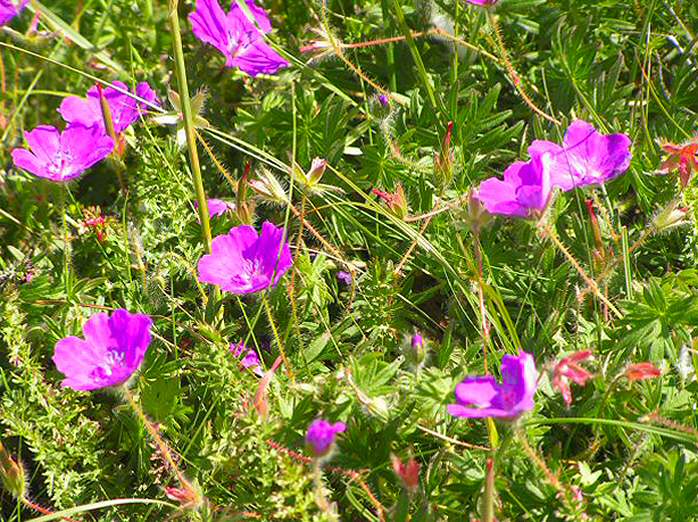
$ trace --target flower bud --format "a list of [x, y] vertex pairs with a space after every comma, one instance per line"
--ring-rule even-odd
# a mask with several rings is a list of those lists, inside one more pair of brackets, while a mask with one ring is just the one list
[[453, 179], [453, 172], [454, 155], [451, 149], [451, 140], [454, 123], [450, 120], [447, 125], [447, 129], [443, 140], [440, 154], [434, 158], [434, 171], [437, 187], [443, 192], [451, 183]]
[[625, 369], [625, 376], [630, 381], [638, 381], [656, 378], [661, 376], [661, 370], [651, 363], [647, 362], [632, 364]]
[[419, 486], [419, 482], [420, 464], [414, 458], [410, 458], [405, 464], [396, 456], [392, 455], [391, 458], [393, 469], [395, 473], [401, 480], [404, 486], [410, 494], [415, 493]]
[[327, 455], [333, 447], [335, 440], [337, 434], [346, 431], [346, 424], [342, 422], [338, 422], [333, 424], [323, 419], [316, 419], [309, 425], [306, 436], [306, 444], [317, 457], [321, 457]]
[[248, 181], [249, 185], [256, 193], [269, 202], [277, 204], [284, 204], [288, 203], [288, 197], [283, 187], [273, 174], [263, 169], [258, 179]]
[[320, 158], [314, 158], [312, 161], [311, 167], [307, 175], [310, 185], [314, 185], [320, 181], [326, 169], [327, 165], [327, 160]]
[[385, 192], [378, 189], [373, 189], [373, 193], [386, 203], [387, 206], [392, 213], [401, 219], [404, 219], [408, 213], [407, 202], [404, 190], [401, 184], [398, 184], [394, 193]]
[[683, 224], [687, 222], [689, 208], [683, 207], [678, 207], [678, 203], [674, 201], [656, 215], [654, 219], [654, 223], [657, 231], [661, 232]]
[[25, 498], [26, 490], [26, 480], [24, 470], [21, 465], [15, 462], [0, 441], [0, 479], [5, 489], [17, 499]]
[[238, 182], [237, 185], [236, 213], [241, 223], [246, 224], [250, 224], [253, 222], [254, 214], [254, 206], [253, 202], [248, 200], [248, 187], [249, 185], [248, 176], [250, 169], [250, 164], [248, 163], [245, 168], [244, 174]]

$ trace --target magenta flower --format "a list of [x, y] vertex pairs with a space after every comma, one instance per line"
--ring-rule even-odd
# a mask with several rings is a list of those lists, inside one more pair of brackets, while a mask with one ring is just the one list
[[[224, 215], [228, 210], [234, 210], [236, 206], [232, 203], [228, 202], [218, 199], [212, 198], [207, 200], [208, 209], [210, 218], [217, 217]], [[194, 205], [198, 210], [198, 201], [194, 201]]]
[[254, 17], [257, 25], [253, 24], [234, 0], [227, 16], [217, 0], [196, 0], [196, 10], [189, 17], [194, 34], [198, 39], [215, 47], [226, 57], [226, 67], [236, 67], [252, 77], [262, 74], [273, 74], [290, 64], [265, 42], [263, 34], [271, 32], [271, 23], [265, 11], [255, 4], [254, 0], [246, 0], [247, 7]]
[[338, 422], [333, 424], [323, 419], [316, 419], [309, 425], [306, 436], [306, 444], [313, 452], [315, 456], [320, 457], [326, 455], [330, 450], [338, 433], [343, 433], [346, 429], [346, 424], [342, 422]]
[[15, 17], [20, 14], [23, 9], [25, 8], [29, 1], [30, 0], [0, 0], [0, 26], [6, 25], [8, 23]]
[[534, 405], [533, 399], [537, 386], [537, 372], [532, 355], [521, 351], [519, 356], [505, 355], [502, 360], [501, 370], [502, 376], [502, 384], [497, 383], [493, 376], [468, 377], [456, 386], [455, 393], [457, 404], [449, 404], [447, 408], [450, 414], [457, 417], [474, 418], [494, 417], [508, 419], [514, 418], [526, 411], [533, 409]]
[[468, 4], [469, 3], [473, 5], [482, 6], [483, 6], [487, 7], [496, 4], [498, 0], [466, 0]]
[[243, 341], [241, 341], [237, 344], [230, 344], [230, 351], [234, 357], [239, 358], [244, 355], [240, 362], [243, 368], [252, 370], [257, 375], [261, 377], [264, 375], [259, 356], [255, 350], [247, 348]]
[[232, 228], [228, 234], [217, 236], [212, 243], [212, 253], [202, 257], [198, 264], [199, 278], [201, 282], [217, 285], [224, 291], [239, 295], [253, 293], [275, 286], [292, 265], [292, 258], [289, 245], [284, 236], [284, 230], [267, 221], [263, 225], [259, 236], [253, 226], [243, 225]]
[[412, 336], [411, 341], [411, 345], [412, 349], [416, 351], [424, 348], [425, 344], [425, 342], [422, 335], [418, 332]]
[[597, 132], [591, 124], [577, 119], [567, 129], [562, 146], [543, 140], [535, 140], [528, 149], [531, 156], [538, 154], [551, 153], [551, 176], [553, 180], [553, 184], [567, 191], [573, 188], [596, 184], [602, 184], [613, 179], [626, 171], [629, 167], [632, 156], [630, 149], [631, 141], [625, 134], [617, 134], [603, 135]]
[[89, 128], [79, 125], [69, 125], [62, 133], [54, 127], [43, 125], [25, 133], [25, 138], [32, 151], [18, 147], [12, 151], [12, 157], [15, 165], [39, 177], [59, 182], [75, 179], [92, 166], [107, 157], [112, 151], [114, 147], [113, 140], [95, 128]]
[[[106, 132], [101, 106], [99, 88], [95, 85], [87, 91], [87, 98], [82, 98], [75, 96], [70, 96], [64, 99], [60, 106], [59, 111], [65, 121], [71, 123], [78, 123], [88, 127], [96, 125], [102, 132]], [[120, 134], [136, 121], [147, 109], [147, 105], [134, 99], [130, 96], [111, 87], [106, 87], [102, 92], [107, 101], [111, 114], [115, 133]], [[157, 96], [146, 82], [142, 82], [137, 85], [135, 95], [153, 104], [158, 104]], [[117, 81], [113, 84], [123, 91], [129, 92], [128, 87], [123, 82]]]
[[56, 345], [53, 360], [59, 371], [66, 376], [61, 385], [79, 391], [87, 391], [120, 385], [126, 382], [140, 366], [151, 341], [151, 330], [152, 322], [149, 316], [142, 314], [132, 314], [122, 308], [113, 312], [111, 317], [105, 313], [99, 313], [92, 316], [83, 326], [84, 339], [72, 336], [60, 340]]
[[518, 161], [509, 166], [505, 171], [503, 180], [493, 177], [483, 181], [475, 192], [474, 197], [481, 202], [489, 213], [507, 216], [520, 217], [530, 217], [542, 213], [546, 208], [551, 196], [553, 187], [550, 175], [550, 154], [533, 154], [529, 162]]
[[337, 280], [348, 286], [351, 286], [353, 282], [353, 278], [351, 274], [351, 273], [344, 271], [340, 271], [336, 273]]

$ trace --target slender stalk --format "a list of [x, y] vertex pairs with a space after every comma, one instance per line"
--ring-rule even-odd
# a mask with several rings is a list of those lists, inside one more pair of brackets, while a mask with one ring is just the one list
[[486, 465], [486, 474], [482, 518], [483, 522], [492, 522], [494, 519], [495, 484], [494, 457], [488, 457]]
[[286, 355], [283, 343], [277, 329], [269, 303], [266, 295], [262, 295], [262, 301], [269, 323], [271, 327], [287, 372], [287, 374], [294, 385], [295, 383], [295, 377]]
[[200, 220], [206, 251], [211, 253], [211, 234], [207, 201], [204, 189], [198, 153], [196, 135], [187, 80], [178, 13], [178, 6], [179, 0], [169, 0], [169, 12], [168, 16], [173, 42], [173, 49], [175, 60], [175, 71], [178, 85], [181, 108], [183, 116], [192, 176], [196, 192]]
[[156, 444], [160, 453], [165, 459], [171, 469], [175, 474], [181, 486], [190, 491], [195, 491], [191, 483], [186, 479], [175, 461], [167, 444], [162, 438], [153, 424], [147, 417], [141, 407], [127, 388], [122, 388], [123, 395], [129, 404], [131, 408], [141, 421], [145, 427], [149, 434]]
[[621, 232], [621, 241], [623, 260], [626, 291], [626, 298], [630, 300], [633, 296], [632, 287], [632, 274], [631, 269], [627, 227], [623, 226]]
[[66, 299], [70, 302], [70, 297], [72, 293], [71, 276], [71, 248], [67, 222], [67, 217], [66, 194], [69, 190], [68, 186], [66, 185], [60, 187], [59, 199], [62, 223], [63, 245], [63, 269], [64, 287], [66, 295]]
[[313, 471], [313, 478], [316, 503], [319, 509], [332, 520], [336, 520], [336, 516], [334, 514], [330, 503], [326, 497], [324, 489], [321, 464], [319, 459], [314, 459], [312, 467]]
[[399, 0], [393, 0], [393, 5], [399, 27], [405, 36], [409, 48], [416, 65], [418, 74], [427, 92], [429, 102], [434, 112], [438, 113], [440, 109], [433, 86], [429, 78], [423, 61], [412, 36], [412, 32], [407, 25], [404, 13]]
[[595, 295], [618, 317], [622, 317], [622, 313], [618, 309], [603, 293], [599, 288], [596, 282], [588, 276], [584, 270], [574, 257], [560, 240], [552, 227], [546, 224], [542, 231], [553, 243], [567, 259], [569, 263], [573, 266], [589, 288], [591, 288]]

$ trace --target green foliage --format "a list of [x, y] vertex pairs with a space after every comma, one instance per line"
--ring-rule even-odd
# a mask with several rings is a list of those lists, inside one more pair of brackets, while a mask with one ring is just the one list
[[[684, 143], [696, 133], [698, 4], [689, 1], [503, 0], [488, 11], [462, 1], [330, 0], [323, 6], [309, 0], [263, 2], [275, 27], [268, 39], [293, 62], [277, 75], [251, 78], [226, 67], [220, 53], [195, 39], [185, 18], [195, 2], [180, 2], [179, 11], [190, 92], [205, 91], [199, 149], [206, 195], [246, 205], [257, 227], [265, 220], [285, 225], [294, 256], [294, 268], [264, 297], [223, 295], [198, 282], [196, 265], [204, 253], [187, 153], [177, 144], [175, 125], [159, 126], [147, 115], [126, 133], [122, 191], [115, 161], [106, 160], [66, 187], [40, 180], [12, 166], [10, 150], [23, 145], [23, 132], [42, 124], [62, 125], [56, 110], [65, 96], [82, 95], [96, 80], [151, 83], [169, 113], [168, 90], [176, 90], [166, 2], [124, 0], [58, 1], [32, 5], [0, 33], [0, 437], [5, 448], [25, 465], [30, 499], [56, 510], [124, 497], [169, 502], [112, 506], [80, 515], [85, 520], [334, 520], [406, 521], [482, 519], [487, 457], [495, 457], [495, 509], [498, 520], [698, 520], [697, 382], [698, 276], [696, 270], [696, 180], [681, 188], [676, 173], [657, 177], [664, 142]], [[630, 171], [605, 186], [559, 194], [542, 225], [497, 217], [482, 223], [469, 203], [468, 191], [525, 155], [533, 139], [561, 140], [568, 122], [585, 118], [605, 133], [624, 132], [634, 141]], [[77, 334], [91, 314], [118, 308], [147, 313], [155, 319], [154, 340], [130, 389], [171, 450], [178, 467], [207, 500], [199, 510], [181, 509], [163, 490], [181, 485], [146, 427], [116, 393], [78, 393], [64, 388], [51, 357], [57, 340]], [[488, 423], [453, 418], [445, 411], [462, 376], [488, 372], [498, 377], [500, 358], [521, 348], [534, 354], [541, 377], [534, 410], [514, 423]], [[303, 437], [308, 424], [317, 417], [348, 423], [318, 480], [306, 458]], [[559, 359], [581, 349], [593, 351], [596, 360], [583, 363], [594, 376], [584, 386], [572, 385], [574, 401], [567, 409], [551, 379]], [[287, 359], [267, 381], [244, 369], [228, 349], [241, 340], [261, 355], [263, 369], [270, 370], [283, 350]], [[279, 181], [291, 203], [269, 203], [240, 182], [249, 164], [248, 182], [267, 171]], [[322, 28], [343, 44], [366, 43], [314, 59], [300, 51]], [[295, 164], [306, 172], [316, 156], [329, 162], [318, 191], [305, 190], [289, 174]], [[391, 456], [420, 463], [420, 485], [409, 493], [393, 470]], [[0, 491], [0, 521], [27, 520], [38, 513]], [[630, 363], [651, 362], [663, 371], [659, 378], [632, 382], [625, 373]], [[372, 190], [392, 193], [404, 189], [409, 214], [403, 221]], [[659, 231], [656, 218], [664, 208], [690, 209], [681, 225]], [[211, 219], [215, 236], [246, 220], [241, 210]], [[411, 354], [410, 337], [419, 331], [428, 342], [424, 361]], [[555, 229], [569, 256], [551, 242], [545, 225]], [[352, 274], [351, 286], [337, 279], [339, 270]], [[30, 30], [31, 13], [40, 12], [37, 31]], [[102, 229], [88, 223], [96, 215], [106, 218]], [[443, 148], [449, 122], [454, 124], [449, 147]], [[507, 55], [498, 43], [492, 20], [498, 25]], [[331, 507], [322, 510], [318, 492], [323, 491]], [[592, 202], [597, 230], [585, 202]]]

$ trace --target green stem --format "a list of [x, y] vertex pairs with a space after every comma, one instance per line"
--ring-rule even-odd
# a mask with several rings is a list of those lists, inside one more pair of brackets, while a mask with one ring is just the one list
[[270, 325], [271, 327], [283, 361], [283, 363], [286, 369], [287, 373], [293, 384], [295, 384], [295, 378], [285, 352], [283, 343], [278, 332], [268, 300], [266, 295], [262, 295], [261, 299]]
[[486, 465], [486, 475], [484, 495], [482, 520], [485, 522], [492, 522], [494, 519], [495, 491], [495, 480], [494, 457], [488, 457]]
[[159, 432], [147, 417], [141, 407], [128, 389], [124, 386], [122, 389], [123, 395], [136, 415], [141, 421], [151, 437], [156, 444], [160, 453], [166, 461], [176, 476], [181, 486], [191, 491], [195, 491], [190, 482], [186, 479], [176, 463], [168, 446], [159, 434]]
[[173, 50], [175, 58], [175, 69], [183, 118], [192, 175], [196, 193], [199, 214], [206, 251], [211, 253], [211, 234], [207, 201], [204, 189], [198, 153], [195, 129], [187, 80], [178, 14], [178, 6], [179, 0], [170, 0], [168, 14], [173, 43]]
[[60, 188], [59, 197], [62, 222], [63, 246], [63, 269], [64, 287], [66, 295], [66, 299], [70, 302], [70, 297], [72, 293], [71, 282], [71, 248], [67, 223], [66, 194], [69, 190], [66, 184]]
[[416, 65], [419, 76], [426, 89], [430, 104], [435, 113], [439, 113], [439, 105], [436, 98], [434, 88], [429, 78], [423, 61], [415, 43], [412, 33], [407, 24], [405, 18], [404, 13], [400, 4], [400, 0], [393, 0], [393, 4], [395, 12], [400, 28], [404, 35], [409, 48]]

